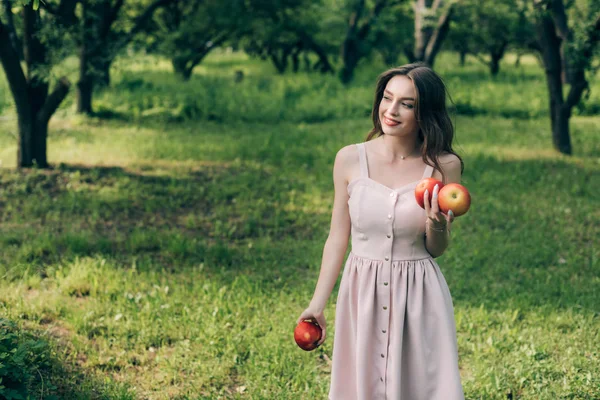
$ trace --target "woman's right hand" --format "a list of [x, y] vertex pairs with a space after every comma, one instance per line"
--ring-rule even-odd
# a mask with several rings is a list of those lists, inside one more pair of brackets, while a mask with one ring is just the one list
[[325, 341], [326, 335], [326, 323], [324, 315], [322, 311], [320, 312], [314, 309], [309, 306], [306, 310], [303, 311], [299, 317], [296, 322], [296, 326], [302, 321], [307, 320], [311, 320], [315, 322], [320, 326], [322, 330], [322, 334], [317, 346], [319, 346]]

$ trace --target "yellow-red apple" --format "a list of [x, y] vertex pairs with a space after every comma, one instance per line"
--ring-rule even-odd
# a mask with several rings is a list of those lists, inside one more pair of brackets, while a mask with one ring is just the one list
[[415, 189], [415, 198], [417, 202], [421, 208], [425, 208], [424, 205], [424, 194], [427, 189], [429, 191], [428, 196], [430, 206], [431, 204], [432, 198], [435, 185], [439, 185], [439, 192], [444, 187], [443, 183], [435, 178], [429, 177], [430, 178], [425, 178], [420, 181], [417, 185]]
[[306, 351], [310, 351], [315, 349], [319, 340], [321, 339], [322, 331], [320, 326], [315, 322], [309, 320], [305, 320], [300, 322], [296, 327], [294, 331], [294, 338], [298, 346], [302, 349]]
[[469, 192], [466, 187], [457, 183], [449, 183], [440, 190], [438, 194], [438, 202], [441, 213], [447, 214], [451, 209], [455, 217], [461, 216], [467, 212], [471, 203], [471, 197]]

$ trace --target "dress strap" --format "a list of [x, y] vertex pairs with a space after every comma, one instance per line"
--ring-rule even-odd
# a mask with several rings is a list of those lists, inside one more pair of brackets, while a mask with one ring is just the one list
[[364, 148], [364, 143], [359, 143], [355, 145], [358, 147], [359, 159], [361, 177], [369, 177], [368, 167], [367, 163], [365, 147]]
[[433, 168], [432, 166], [428, 165], [427, 164], [422, 178], [422, 179], [427, 178], [432, 176]]

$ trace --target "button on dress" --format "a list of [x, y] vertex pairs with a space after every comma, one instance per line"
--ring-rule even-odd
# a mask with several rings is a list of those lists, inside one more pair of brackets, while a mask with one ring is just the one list
[[[356, 147], [359, 154], [361, 176], [348, 183], [351, 226], [351, 250], [344, 266], [336, 303], [331, 379], [329, 400], [465, 400], [459, 371], [457, 344], [453, 305], [449, 288], [438, 265], [425, 248], [425, 232], [426, 212], [416, 202], [414, 190], [419, 180], [394, 189], [370, 179], [364, 143], [357, 143]], [[427, 165], [422, 178], [431, 177], [434, 168]]]

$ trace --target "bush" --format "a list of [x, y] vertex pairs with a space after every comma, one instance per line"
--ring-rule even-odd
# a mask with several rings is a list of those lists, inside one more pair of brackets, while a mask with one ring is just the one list
[[[40, 370], [50, 369], [49, 347], [47, 342], [33, 337], [20, 331], [12, 321], [0, 317], [0, 398], [9, 400], [14, 399], [27, 399], [35, 382], [41, 375]], [[54, 389], [46, 384], [45, 390]], [[46, 399], [56, 398], [53, 396], [47, 396]]]

